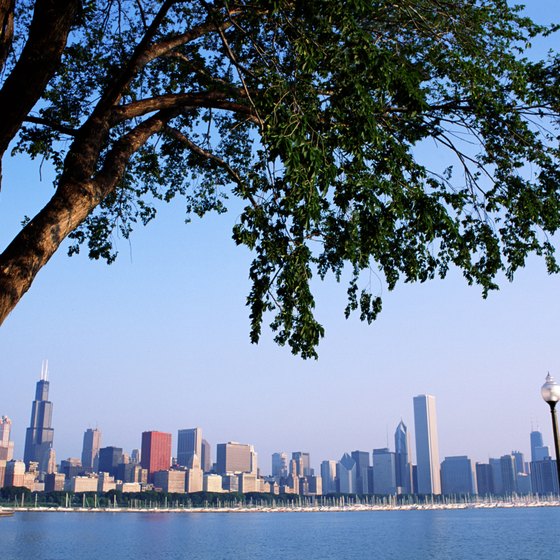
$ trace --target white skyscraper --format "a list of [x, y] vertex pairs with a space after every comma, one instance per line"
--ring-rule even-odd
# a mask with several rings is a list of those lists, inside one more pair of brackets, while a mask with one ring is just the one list
[[11, 424], [12, 424], [11, 420], [6, 416], [2, 416], [0, 419], [0, 460], [11, 461], [13, 458], [14, 443], [10, 439]]
[[324, 460], [321, 464], [322, 491], [324, 495], [337, 492], [336, 475], [336, 468], [337, 463], [333, 460]]
[[416, 444], [418, 490], [418, 494], [441, 494], [441, 486], [439, 453], [435, 397], [430, 395], [419, 395], [413, 398], [414, 406], [415, 436]]

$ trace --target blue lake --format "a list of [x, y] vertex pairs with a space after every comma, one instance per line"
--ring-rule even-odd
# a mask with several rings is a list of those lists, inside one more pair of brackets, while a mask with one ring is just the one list
[[98, 560], [104, 558], [123, 560], [225, 560], [286, 558], [308, 560], [352, 559], [415, 560], [471, 560], [476, 559], [531, 560], [560, 558], [558, 531], [560, 527], [560, 507], [471, 510], [351, 512], [333, 513], [102, 513], [17, 513], [12, 517], [0, 519], [0, 558], [10, 560]]

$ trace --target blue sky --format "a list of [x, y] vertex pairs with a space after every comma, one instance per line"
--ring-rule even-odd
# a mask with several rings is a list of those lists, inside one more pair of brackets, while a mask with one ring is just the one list
[[[50, 361], [51, 397], [54, 403], [55, 447], [58, 459], [80, 455], [83, 430], [96, 425], [103, 431], [103, 445], [139, 448], [141, 431], [155, 429], [176, 432], [180, 428], [199, 426], [212, 445], [231, 440], [255, 444], [264, 472], [270, 469], [270, 454], [275, 451], [310, 451], [314, 467], [323, 459], [338, 459], [346, 451], [384, 447], [402, 417], [412, 431], [412, 397], [423, 392], [436, 395], [441, 456], [467, 454], [479, 461], [518, 449], [528, 453], [530, 425], [541, 426], [546, 442], [551, 443], [548, 409], [538, 393], [548, 371], [560, 378], [559, 332], [560, 328], [559, 276], [548, 276], [543, 262], [532, 258], [513, 283], [501, 282], [502, 289], [483, 301], [478, 287], [469, 287], [458, 272], [452, 271], [446, 280], [417, 285], [400, 285], [391, 294], [375, 276], [384, 297], [384, 311], [372, 326], [344, 319], [345, 287], [331, 280], [317, 286], [317, 314], [327, 330], [316, 361], [305, 361], [274, 345], [267, 329], [259, 346], [250, 345], [246, 301], [250, 255], [231, 241], [231, 228], [237, 217], [234, 212], [184, 224], [184, 206], [180, 202], [161, 209], [158, 220], [134, 233], [130, 242], [120, 240], [120, 256], [111, 267], [81, 255], [70, 259], [61, 250], [41, 272], [29, 292], [0, 329], [1, 413], [12, 417], [16, 456], [21, 456], [35, 386], [44, 357]], [[25, 214], [32, 215], [47, 200], [52, 188], [48, 171], [23, 159], [6, 159], [0, 202], [0, 248], [8, 242]], [[555, 0], [531, 2], [530, 13], [539, 21], [560, 21], [560, 8]]]

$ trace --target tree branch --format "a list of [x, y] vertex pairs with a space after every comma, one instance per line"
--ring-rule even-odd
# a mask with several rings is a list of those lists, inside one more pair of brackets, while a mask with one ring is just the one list
[[45, 118], [28, 115], [23, 121], [35, 124], [42, 125], [46, 126], [52, 129], [67, 135], [74, 136], [79, 132], [73, 128], [56, 122]]
[[133, 78], [138, 70], [145, 64], [144, 60], [152, 41], [165, 17], [170, 9], [177, 0], [166, 0], [163, 4], [138, 44], [129, 60], [122, 68], [120, 72], [111, 82], [111, 84], [104, 93], [96, 107], [94, 113], [105, 113], [120, 100], [123, 91]]
[[27, 42], [18, 61], [0, 91], [0, 159], [6, 150], [10, 141], [14, 138], [24, 119], [41, 96], [47, 83], [56, 71], [75, 15], [80, 4], [80, 0], [37, 0]]
[[167, 110], [169, 111], [161, 111], [144, 121], [119, 139], [107, 155], [103, 165], [93, 182], [97, 189], [100, 197], [100, 201], [108, 195], [122, 178], [128, 162], [134, 153], [140, 149], [150, 137], [162, 131], [169, 121], [179, 113], [179, 111]]
[[113, 124], [129, 119], [141, 116], [151, 112], [163, 110], [176, 109], [183, 109], [206, 108], [221, 109], [244, 115], [252, 122], [258, 124], [259, 122], [253, 109], [245, 104], [227, 100], [231, 96], [223, 92], [213, 91], [209, 92], [188, 94], [170, 94], [142, 100], [121, 106], [115, 107], [113, 111]]
[[210, 82], [215, 84], [219, 88], [231, 88], [233, 87], [231, 83], [223, 79], [212, 76], [212, 75], [203, 64], [197, 63], [181, 52], [173, 51], [162, 55], [166, 57], [174, 58], [183, 62], [194, 73], [200, 77], [204, 78], [205, 82]]
[[262, 131], [264, 128], [264, 124], [252, 99], [243, 74], [245, 70], [241, 66], [230, 45], [224, 32], [224, 22], [217, 19], [216, 11], [204, 0], [200, 0], [202, 4], [208, 12], [211, 18], [213, 18], [215, 27], [219, 34], [229, 59], [236, 69], [245, 91], [246, 96], [254, 110], [254, 114]]
[[[211, 19], [201, 24], [184, 33], [159, 42], [152, 45], [137, 62], [137, 66], [136, 71], [154, 59], [166, 55], [178, 47], [193, 41], [201, 37], [211, 31], [215, 31], [215, 24]], [[231, 26], [233, 23], [227, 23], [226, 28]]]

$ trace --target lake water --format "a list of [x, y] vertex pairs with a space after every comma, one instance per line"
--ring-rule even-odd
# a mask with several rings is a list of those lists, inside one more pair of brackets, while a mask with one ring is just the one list
[[542, 508], [424, 511], [401, 511], [314, 513], [135, 513], [17, 513], [11, 518], [0, 518], [0, 559], [12, 560], [96, 560], [107, 558], [122, 560], [268, 560], [272, 559], [333, 560], [351, 559], [410, 560], [532, 560], [560, 558], [560, 508]]

